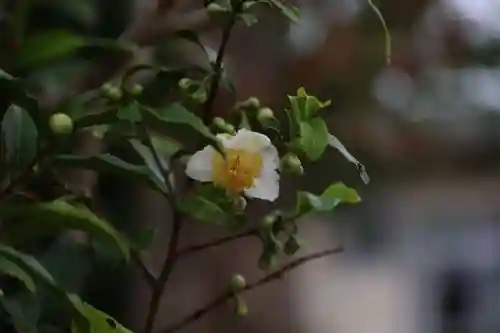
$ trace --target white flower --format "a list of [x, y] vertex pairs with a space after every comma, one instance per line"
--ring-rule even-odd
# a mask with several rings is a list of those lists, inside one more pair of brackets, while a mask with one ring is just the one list
[[187, 164], [186, 171], [187, 176], [201, 182], [212, 182], [216, 185], [226, 189], [232, 195], [243, 192], [249, 197], [272, 201], [276, 200], [279, 194], [279, 157], [278, 152], [268, 137], [262, 134], [245, 129], [240, 129], [234, 136], [226, 134], [218, 135], [226, 154], [226, 159], [210, 145], [192, 155]]

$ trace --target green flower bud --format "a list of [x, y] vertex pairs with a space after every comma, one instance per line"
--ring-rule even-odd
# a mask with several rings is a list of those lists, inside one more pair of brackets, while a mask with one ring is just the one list
[[236, 295], [236, 314], [241, 317], [245, 317], [247, 316], [249, 312], [247, 303], [244, 298], [240, 295]]
[[178, 84], [181, 89], [188, 89], [193, 83], [193, 81], [191, 79], [187, 78], [181, 78], [183, 79], [179, 80]]
[[196, 102], [200, 103], [204, 103], [207, 99], [208, 97], [206, 91], [202, 89], [198, 89], [195, 93], [192, 94], [191, 98]]
[[256, 97], [253, 96], [240, 103], [239, 106], [245, 108], [252, 108], [256, 109], [260, 107], [260, 100]]
[[67, 135], [72, 133], [74, 125], [73, 124], [73, 120], [67, 115], [63, 113], [55, 113], [50, 117], [49, 122], [49, 126], [52, 132], [56, 135]]
[[247, 204], [247, 200], [242, 196], [235, 198], [234, 203], [234, 207], [239, 211], [244, 211], [246, 208]]
[[110, 91], [113, 86], [111, 83], [107, 82], [103, 84], [100, 88], [100, 90], [101, 94], [106, 95], [107, 95], [109, 91]]
[[135, 96], [136, 96], [140, 95], [143, 91], [143, 86], [139, 84], [135, 84], [131, 87], [130, 92], [131, 94]]
[[300, 160], [296, 155], [292, 153], [287, 153], [281, 160], [280, 167], [282, 171], [289, 172], [295, 174], [300, 175], [304, 173], [304, 170], [302, 164]]
[[246, 287], [246, 281], [244, 277], [240, 274], [233, 274], [229, 282], [229, 287], [231, 291], [236, 293], [241, 291], [242, 290]]
[[261, 229], [268, 230], [272, 228], [274, 224], [278, 219], [280, 215], [274, 212], [268, 214], [260, 221], [260, 225]]
[[214, 117], [212, 121], [213, 126], [220, 129], [225, 127], [227, 123], [226, 122], [223, 118], [219, 117]]
[[264, 123], [274, 119], [274, 114], [272, 110], [270, 108], [267, 107], [259, 109], [257, 116], [257, 120], [262, 123]]
[[123, 96], [123, 92], [122, 91], [119, 87], [113, 86], [111, 86], [107, 92], [106, 95], [109, 99], [116, 101], [120, 100]]

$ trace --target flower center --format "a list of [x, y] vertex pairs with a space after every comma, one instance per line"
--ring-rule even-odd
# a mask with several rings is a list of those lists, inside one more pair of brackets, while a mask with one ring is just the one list
[[239, 149], [226, 149], [226, 160], [220, 153], [214, 154], [213, 161], [213, 180], [215, 184], [224, 188], [233, 194], [238, 193], [253, 186], [255, 178], [260, 175], [262, 168], [262, 157], [257, 153]]

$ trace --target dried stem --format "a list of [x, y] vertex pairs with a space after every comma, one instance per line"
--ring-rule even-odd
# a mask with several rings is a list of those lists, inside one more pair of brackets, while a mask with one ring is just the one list
[[[278, 270], [266, 276], [255, 282], [248, 285], [237, 294], [249, 291], [263, 285], [278, 279], [281, 279], [285, 274], [298, 267], [311, 261], [335, 254], [343, 252], [343, 246], [315, 253], [297, 259], [287, 264]], [[234, 297], [234, 293], [229, 291], [222, 294], [210, 303], [192, 313], [166, 329], [161, 330], [161, 333], [175, 333], [205, 316], [206, 315], [216, 308]]]

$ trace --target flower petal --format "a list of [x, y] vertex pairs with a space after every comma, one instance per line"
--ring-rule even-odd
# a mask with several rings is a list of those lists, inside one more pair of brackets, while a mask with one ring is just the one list
[[223, 145], [227, 148], [240, 149], [246, 150], [254, 152], [258, 152], [268, 147], [272, 147], [273, 146], [271, 141], [266, 135], [248, 130], [249, 129], [240, 129], [236, 134], [230, 138], [223, 141]]
[[207, 182], [212, 181], [212, 162], [213, 156], [217, 153], [215, 149], [211, 146], [206, 146], [201, 150], [192, 155], [188, 161], [186, 168], [186, 172], [187, 176], [193, 179], [203, 182]]
[[279, 175], [278, 171], [279, 165], [279, 157], [277, 149], [272, 145], [261, 151], [263, 161], [262, 170], [260, 176], [255, 179], [253, 187], [245, 191], [245, 194], [250, 197], [271, 201], [275, 201], [279, 196]]

